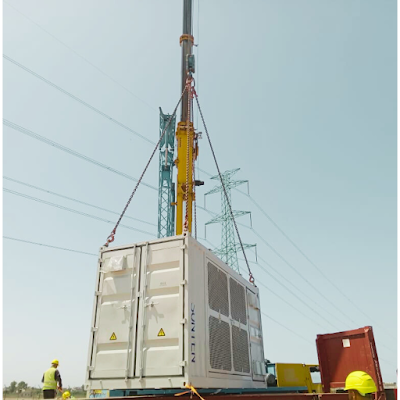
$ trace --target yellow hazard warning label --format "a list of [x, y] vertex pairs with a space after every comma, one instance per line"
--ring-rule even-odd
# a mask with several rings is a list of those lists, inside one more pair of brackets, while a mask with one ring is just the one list
[[165, 333], [161, 327], [160, 331], [159, 331], [157, 336], [161, 337], [165, 336]]
[[117, 340], [116, 334], [113, 332], [109, 340]]

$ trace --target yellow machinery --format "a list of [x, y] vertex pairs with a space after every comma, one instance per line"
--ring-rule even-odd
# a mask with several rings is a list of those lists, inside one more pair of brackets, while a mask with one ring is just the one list
[[322, 386], [319, 371], [319, 366], [312, 364], [300, 364], [278, 363], [266, 363], [267, 373], [267, 386], [286, 387], [307, 387], [307, 392], [312, 393], [322, 393]]
[[193, 127], [193, 123], [189, 121], [189, 127], [187, 126], [187, 122], [180, 121], [178, 124], [176, 135], [177, 141], [177, 158], [175, 161], [177, 168], [177, 201], [176, 224], [176, 234], [178, 235], [182, 234], [187, 217], [187, 231], [192, 233], [192, 204], [195, 199], [193, 176], [193, 164], [197, 155], [197, 149], [195, 146], [195, 133]]

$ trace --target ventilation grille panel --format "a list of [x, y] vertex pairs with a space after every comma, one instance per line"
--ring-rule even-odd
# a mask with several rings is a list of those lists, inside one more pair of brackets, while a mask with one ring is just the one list
[[247, 331], [241, 329], [235, 326], [232, 326], [233, 355], [234, 371], [239, 372], [250, 373], [249, 352], [248, 340], [248, 336]]
[[230, 278], [230, 296], [231, 310], [232, 318], [237, 321], [241, 322], [242, 324], [247, 325], [246, 309], [245, 294], [245, 290], [243, 286], [234, 280], [235, 279]]
[[222, 314], [229, 317], [228, 285], [227, 276], [223, 271], [213, 265], [212, 263], [208, 262], [208, 287], [209, 307], [213, 310]]
[[228, 371], [232, 370], [231, 352], [231, 348], [230, 327], [228, 323], [220, 320], [210, 315], [209, 320], [209, 333], [210, 355], [210, 362], [211, 368], [221, 370]]

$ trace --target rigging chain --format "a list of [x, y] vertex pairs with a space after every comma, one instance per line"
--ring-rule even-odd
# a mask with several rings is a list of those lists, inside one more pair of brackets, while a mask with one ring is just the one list
[[238, 237], [242, 252], [245, 260], [249, 275], [249, 282], [255, 285], [255, 280], [251, 270], [249, 264], [244, 248], [239, 232], [237, 225], [227, 193], [227, 191], [223, 180], [213, 147], [210, 138], [206, 124], [204, 118], [199, 102], [197, 94], [193, 89], [194, 95], [200, 114], [205, 130], [210, 147], [217, 169], [218, 173], [224, 193], [229, 209], [231, 217], [235, 227], [236, 233]]
[[114, 228], [108, 237], [104, 246], [108, 247], [109, 243], [113, 242], [115, 238], [116, 231], [129, 205], [149, 166], [155, 153], [158, 149], [167, 129], [176, 113], [177, 110], [188, 87], [187, 85], [186, 85], [175, 108], [166, 125], [146, 165], [143, 171], [124, 208]]

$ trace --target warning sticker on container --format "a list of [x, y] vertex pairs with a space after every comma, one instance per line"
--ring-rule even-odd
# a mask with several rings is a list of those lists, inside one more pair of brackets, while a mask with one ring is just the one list
[[165, 333], [161, 327], [160, 331], [159, 331], [157, 336], [160, 337], [166, 336], [165, 335]]
[[346, 338], [347, 339], [342, 339], [343, 347], [346, 348], [346, 347], [350, 347], [350, 339]]
[[115, 332], [113, 332], [109, 340], [117, 340], [117, 338]]

